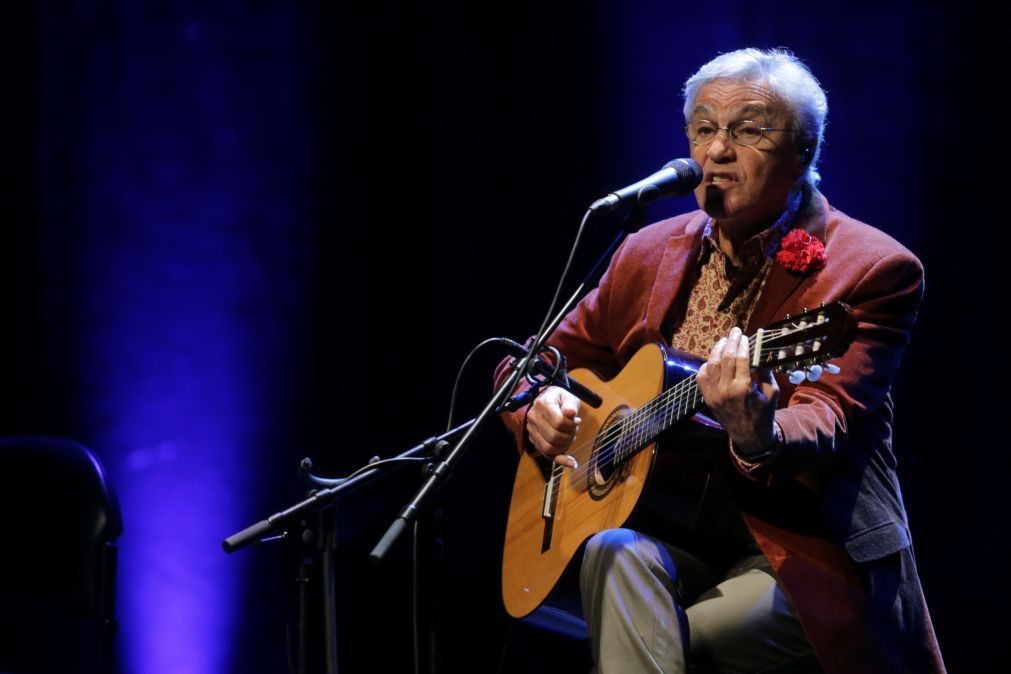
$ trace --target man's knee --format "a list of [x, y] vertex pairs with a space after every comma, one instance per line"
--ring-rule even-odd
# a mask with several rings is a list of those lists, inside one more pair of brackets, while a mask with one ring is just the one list
[[644, 572], [660, 577], [666, 584], [675, 580], [676, 570], [670, 556], [661, 544], [630, 529], [617, 528], [602, 531], [591, 537], [587, 542], [584, 553], [581, 574], [584, 581], [591, 577], [603, 574], [610, 575], [640, 575]]
[[599, 532], [588, 539], [584, 553], [584, 560], [593, 561], [604, 559], [610, 559], [632, 553], [637, 545], [637, 534], [630, 529], [616, 528]]
[[584, 552], [582, 569], [584, 576], [587, 572], [598, 573], [602, 572], [610, 573], [630, 567], [641, 567], [649, 565], [648, 550], [645, 557], [638, 534], [630, 529], [617, 528], [602, 531], [594, 535], [587, 541]]

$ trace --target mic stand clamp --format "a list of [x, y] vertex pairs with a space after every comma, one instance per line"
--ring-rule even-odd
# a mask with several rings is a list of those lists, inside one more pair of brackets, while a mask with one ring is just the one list
[[[566, 359], [555, 347], [544, 347], [543, 349], [551, 352], [558, 365], [553, 365], [538, 357], [528, 361], [531, 372], [524, 375], [530, 384], [529, 388], [516, 394], [506, 401], [496, 410], [497, 414], [507, 411], [515, 411], [532, 401], [546, 385], [557, 386], [565, 389], [592, 407], [598, 408], [603, 404], [600, 396], [576, 380], [569, 378], [566, 369]], [[518, 368], [517, 360], [527, 355], [528, 350], [509, 339], [509, 349], [516, 357], [511, 364], [513, 370]]]

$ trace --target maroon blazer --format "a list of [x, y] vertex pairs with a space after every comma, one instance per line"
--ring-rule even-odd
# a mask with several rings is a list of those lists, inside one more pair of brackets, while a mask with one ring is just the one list
[[[828, 263], [817, 273], [797, 274], [775, 263], [747, 326], [746, 334], [804, 309], [839, 300], [851, 305], [858, 323], [857, 337], [844, 355], [834, 361], [842, 372], [795, 386], [777, 374], [781, 394], [776, 419], [784, 433], [783, 450], [772, 463], [749, 477], [758, 479], [753, 502], [742, 505], [745, 522], [780, 578], [825, 672], [944, 672], [944, 668], [916, 571], [891, 443], [892, 401], [890, 388], [910, 335], [922, 294], [924, 270], [914, 255], [887, 235], [830, 207], [821, 194], [812, 190], [797, 225], [824, 242]], [[695, 274], [707, 215], [697, 211], [653, 224], [628, 238], [615, 254], [598, 287], [589, 293], [561, 324], [549, 342], [567, 356], [570, 367], [592, 368], [605, 379], [613, 377], [643, 345], [654, 342], [668, 343], [672, 328], [678, 324]], [[796, 481], [813, 489], [816, 527], [794, 525], [796, 510], [811, 508], [790, 503], [787, 486]], [[525, 408], [504, 417], [522, 449], [526, 447]]]

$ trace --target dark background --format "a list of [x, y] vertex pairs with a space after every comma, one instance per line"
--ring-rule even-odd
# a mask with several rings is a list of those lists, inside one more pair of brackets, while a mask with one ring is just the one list
[[[786, 45], [809, 64], [828, 92], [830, 109], [820, 186], [835, 206], [892, 234], [917, 254], [927, 268], [927, 295], [897, 388], [896, 446], [922, 579], [950, 671], [984, 671], [993, 667], [1001, 622], [983, 618], [986, 606], [1006, 603], [1004, 387], [998, 386], [1004, 341], [998, 318], [1006, 189], [998, 74], [989, 51], [996, 22], [973, 3], [662, 3], [501, 4], [148, 1], [82, 0], [15, 4], [3, 23], [5, 173], [0, 234], [0, 433], [61, 435], [83, 441], [102, 457], [120, 497], [126, 529], [120, 541], [118, 664], [124, 673], [283, 672], [287, 666], [293, 569], [284, 545], [221, 553], [220, 539], [298, 500], [297, 462], [311, 455], [322, 473], [346, 474], [374, 455], [391, 456], [444, 429], [453, 377], [470, 347], [488, 336], [524, 337], [537, 328], [586, 205], [689, 152], [682, 131], [680, 85], [718, 51]], [[495, 672], [511, 629], [507, 661], [537, 656], [544, 665], [583, 651], [510, 628], [498, 598], [499, 557], [515, 457], [498, 427], [483, 434], [437, 499], [438, 518], [425, 517], [420, 544], [440, 560], [423, 568], [421, 605], [434, 605], [435, 658], [441, 671]], [[421, 482], [412, 468], [349, 496], [339, 507], [338, 647], [342, 671], [412, 671], [411, 564], [406, 536], [380, 569], [367, 565], [365, 555]], [[472, 416], [488, 396], [495, 353], [479, 355], [466, 373], [457, 418]], [[689, 197], [652, 206], [654, 219], [695, 206]], [[585, 250], [598, 249], [611, 234], [605, 221], [589, 233]]]

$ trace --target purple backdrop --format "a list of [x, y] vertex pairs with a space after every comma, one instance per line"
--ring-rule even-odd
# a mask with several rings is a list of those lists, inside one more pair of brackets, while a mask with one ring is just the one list
[[[535, 329], [585, 205], [689, 152], [681, 130], [680, 83], [714, 54], [741, 46], [788, 46], [807, 61], [828, 91], [830, 108], [821, 187], [837, 207], [892, 234], [923, 258], [927, 268], [927, 298], [898, 389], [897, 449], [926, 593], [952, 672], [989, 666], [995, 627], [965, 620], [1008, 589], [996, 561], [1004, 559], [998, 477], [1006, 474], [990, 422], [1003, 411], [974, 384], [983, 367], [963, 368], [953, 385], [941, 386], [938, 365], [953, 363], [949, 328], [981, 313], [975, 298], [999, 246], [957, 246], [982, 220], [970, 209], [991, 201], [994, 161], [967, 162], [969, 149], [997, 149], [985, 53], [987, 25], [975, 8], [850, 2], [831, 8], [796, 2], [688, 7], [659, 1], [563, 9], [535, 4], [488, 9], [290, 2], [122, 2], [95, 0], [10, 9], [6, 43], [9, 148], [0, 265], [4, 324], [2, 432], [66, 435], [87, 443], [103, 458], [121, 499], [126, 530], [120, 542], [118, 661], [122, 671], [143, 674], [285, 671], [292, 570], [283, 546], [223, 554], [220, 539], [298, 499], [297, 460], [310, 454], [325, 471], [348, 472], [374, 454], [390, 456], [441, 430], [455, 370], [470, 347], [489, 335], [521, 337]], [[494, 671], [508, 627], [497, 598], [498, 560], [512, 466], [504, 436], [496, 429], [468, 456], [441, 497], [431, 539], [441, 552], [439, 565], [427, 570], [437, 658], [444, 670]], [[402, 548], [379, 570], [362, 559], [419, 482], [405, 473], [341, 505], [339, 653], [347, 670], [411, 667], [411, 607], [408, 555]], [[487, 392], [491, 360], [476, 362], [465, 384], [462, 414], [474, 413]], [[951, 389], [966, 389], [973, 416], [958, 423], [951, 410]], [[657, 203], [653, 218], [693, 206], [689, 198]], [[968, 592], [960, 579], [968, 573], [985, 579], [986, 592]], [[601, 244], [609, 233], [595, 230], [588, 245]]]

